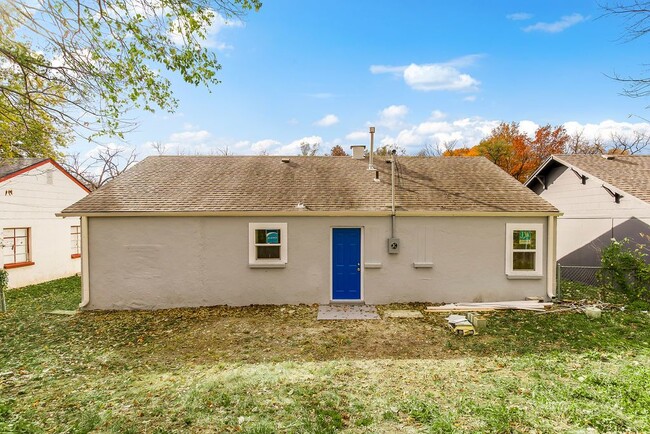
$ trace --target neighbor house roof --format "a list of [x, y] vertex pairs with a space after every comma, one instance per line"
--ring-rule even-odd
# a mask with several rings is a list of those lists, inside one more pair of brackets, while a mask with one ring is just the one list
[[0, 182], [11, 175], [15, 175], [17, 172], [21, 172], [32, 168], [32, 166], [36, 166], [40, 163], [49, 160], [46, 158], [13, 158], [11, 159], [0, 159]]
[[[379, 172], [379, 182], [374, 181], [375, 172], [368, 169], [368, 160], [358, 160], [348, 157], [208, 156], [162, 156], [149, 157], [101, 188], [63, 211], [62, 215], [89, 215], [107, 213], [245, 213], [252, 212], [285, 214], [319, 212], [389, 213], [391, 209], [390, 165], [382, 158], [377, 158], [374, 163]], [[396, 209], [398, 213], [410, 212], [551, 213], [558, 210], [483, 157], [397, 157], [396, 172]]]
[[601, 155], [585, 155], [576, 154], [572, 155], [553, 155], [542, 164], [526, 183], [526, 185], [531, 183], [534, 177], [559, 164], [593, 176], [618, 189], [626, 192], [646, 202], [650, 202], [650, 155], [609, 155], [605, 156]]
[[35, 169], [48, 163], [52, 164], [54, 167], [60, 171], [81, 188], [87, 192], [91, 191], [90, 190], [55, 161], [50, 158], [20, 158], [4, 159], [0, 158], [0, 182], [2, 182], [26, 172]]

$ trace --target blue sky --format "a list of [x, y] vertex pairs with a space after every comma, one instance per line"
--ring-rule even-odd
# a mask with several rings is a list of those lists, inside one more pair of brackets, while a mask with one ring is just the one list
[[[174, 90], [181, 103], [176, 113], [140, 114], [140, 128], [125, 139], [143, 154], [151, 153], [149, 142], [165, 143], [168, 153], [212, 153], [225, 148], [237, 154], [295, 154], [301, 140], [320, 144], [323, 152], [334, 146], [368, 142], [368, 125], [376, 125], [379, 143], [397, 144], [413, 154], [425, 144], [441, 144], [451, 140], [472, 146], [500, 121], [518, 121], [527, 132], [542, 124], [565, 124], [570, 132], [583, 128], [588, 136], [605, 138], [613, 131], [628, 133], [634, 129], [649, 131], [647, 101], [620, 96], [622, 85], [606, 76], [616, 73], [624, 75], [641, 73], [645, 62], [646, 40], [621, 41], [625, 24], [619, 19], [605, 16], [596, 2], [586, 1], [358, 1], [301, 1], [267, 0], [259, 12], [250, 14], [243, 23], [221, 23], [212, 28], [208, 43], [216, 52], [223, 67], [218, 76], [222, 82], [210, 90], [195, 88], [174, 79]], [[93, 146], [79, 141], [72, 150], [86, 152]]]

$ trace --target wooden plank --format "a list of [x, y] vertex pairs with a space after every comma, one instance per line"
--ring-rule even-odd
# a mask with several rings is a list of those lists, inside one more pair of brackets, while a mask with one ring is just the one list
[[431, 306], [426, 308], [426, 312], [445, 313], [462, 312], [477, 311], [486, 312], [500, 310], [493, 308], [488, 307], [482, 308], [464, 308], [460, 307], [451, 309], [440, 306], [440, 308], [435, 307]]
[[554, 303], [542, 303], [535, 301], [511, 301], [509, 302], [467, 303], [461, 303], [449, 304], [438, 306], [428, 306], [425, 311], [432, 312], [468, 312], [475, 311], [480, 312], [500, 310], [515, 310], [540, 311], [544, 311], [550, 308]]

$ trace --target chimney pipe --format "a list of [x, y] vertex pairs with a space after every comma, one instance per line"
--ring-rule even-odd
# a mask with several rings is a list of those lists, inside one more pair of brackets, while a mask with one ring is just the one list
[[370, 139], [370, 144], [369, 163], [368, 170], [375, 170], [373, 164], [374, 144], [374, 140], [375, 128], [376, 127], [373, 126], [369, 127]]

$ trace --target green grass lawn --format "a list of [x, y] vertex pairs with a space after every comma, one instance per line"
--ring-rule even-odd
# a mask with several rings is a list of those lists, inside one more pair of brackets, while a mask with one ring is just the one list
[[0, 315], [0, 432], [152, 432], [334, 433], [419, 432], [584, 432], [589, 427], [601, 432], [650, 432], [650, 315], [640, 312], [605, 312], [600, 320], [588, 320], [583, 314], [565, 313], [540, 314], [521, 312], [490, 314], [487, 331], [475, 337], [455, 337], [446, 327], [442, 315], [425, 313], [425, 319], [333, 322], [316, 322], [316, 306], [178, 309], [153, 312], [85, 312], [71, 317], [47, 314], [52, 309], [73, 309], [79, 304], [79, 278], [69, 278], [7, 292], [9, 313]]

